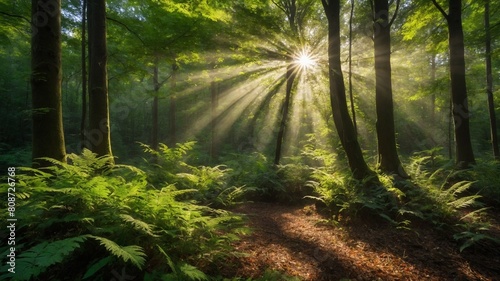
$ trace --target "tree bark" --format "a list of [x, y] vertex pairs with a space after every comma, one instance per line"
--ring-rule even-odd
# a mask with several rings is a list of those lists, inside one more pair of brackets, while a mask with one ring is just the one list
[[159, 96], [160, 83], [159, 80], [159, 67], [158, 65], [159, 61], [159, 57], [155, 56], [154, 60], [153, 73], [153, 93], [152, 116], [152, 135], [151, 137], [152, 149], [158, 150], [159, 144], [159, 136], [158, 138], [159, 132], [158, 116]]
[[48, 3], [44, 3], [40, 1], [32, 0], [33, 31], [31, 42], [31, 73], [33, 133], [32, 152], [33, 167], [40, 168], [46, 167], [52, 165], [47, 161], [39, 160], [40, 157], [49, 157], [64, 162], [66, 156], [62, 117], [61, 89], [62, 77], [61, 50], [61, 0], [54, 0]]
[[355, 109], [353, 93], [352, 76], [352, 57], [353, 25], [353, 19], [355, 3], [355, 0], [351, 0], [351, 6], [349, 22], [349, 63], [348, 61], [349, 67], [349, 92], [351, 111], [354, 128], [354, 129], [357, 135], [357, 126]]
[[218, 98], [218, 87], [217, 83], [214, 79], [211, 83], [210, 91], [211, 95], [211, 145], [210, 152], [211, 160], [214, 161], [216, 160], [218, 154], [217, 151], [217, 142], [216, 121], [217, 116]]
[[170, 100], [169, 111], [169, 123], [170, 143], [169, 145], [173, 147], [176, 143], [177, 142], [176, 123], [176, 77], [178, 69], [179, 68], [175, 60], [174, 61], [172, 65], [171, 86]]
[[468, 100], [466, 84], [466, 77], [464, 51], [464, 40], [461, 16], [462, 10], [461, 0], [448, 0], [449, 8], [448, 15], [435, 0], [432, 0], [435, 6], [447, 20], [449, 35], [449, 49], [450, 69], [451, 91], [451, 97], [453, 113], [454, 129], [456, 148], [456, 165], [458, 169], [466, 168], [475, 163], [475, 160], [472, 147], [470, 135], [470, 127], [469, 125], [470, 115], [468, 107]]
[[390, 59], [391, 57], [391, 41], [390, 34], [389, 5], [387, 0], [374, 0], [374, 46], [375, 64], [376, 86], [376, 104], [377, 120], [376, 124], [378, 143], [378, 163], [381, 171], [387, 174], [396, 174], [404, 178], [408, 177], [402, 166], [397, 153], [394, 120], [394, 111], [392, 87], [392, 72]]
[[286, 77], [286, 93], [284, 102], [282, 108], [282, 114], [277, 139], [275, 154], [274, 165], [278, 165], [280, 161], [282, 149], [282, 145], [286, 127], [291, 98], [293, 83], [297, 75], [297, 71], [296, 67], [293, 62], [289, 62], [287, 66]]
[[87, 133], [87, 144], [90, 149], [99, 156], [110, 156], [110, 162], [113, 162], [111, 147], [110, 130], [107, 73], [107, 53], [106, 30], [106, 5], [105, 0], [88, 0], [88, 17], [89, 63], [89, 130]]
[[[433, 122], [435, 121], [436, 109], [436, 90], [434, 86], [432, 89], [431, 98], [430, 103], [431, 101], [431, 122]], [[436, 72], [437, 68], [436, 63], [436, 55], [434, 54], [432, 54], [431, 59], [431, 83], [434, 84], [436, 83]]]
[[80, 130], [81, 149], [83, 150], [85, 148], [86, 138], [85, 134], [87, 113], [87, 65], [86, 63], [87, 59], [86, 54], [87, 56], [86, 45], [87, 45], [86, 38], [86, 16], [87, 0], [82, 0], [82, 12], [81, 17], [82, 15], [81, 28], [82, 35], [81, 46], [81, 63], [82, 79], [81, 84], [82, 82], [82, 96], [81, 94], [82, 102], [82, 106]]
[[490, 122], [490, 129], [492, 146], [494, 158], [497, 160], [500, 160], [500, 155], [498, 143], [496, 118], [494, 102], [493, 91], [492, 61], [491, 52], [491, 43], [490, 20], [489, 16], [490, 12], [490, 0], [485, 0], [485, 40], [486, 72], [487, 88], [488, 107]]
[[330, 0], [332, 1], [321, 0], [327, 17], [329, 26], [328, 33], [328, 56], [329, 66], [330, 96], [334, 122], [342, 145], [346, 153], [350, 169], [352, 171], [354, 178], [361, 180], [373, 176], [374, 173], [369, 169], [364, 160], [361, 149], [359, 145], [354, 127], [348, 112], [344, 81], [341, 66], [340, 53], [341, 49], [340, 30], [340, 0]]

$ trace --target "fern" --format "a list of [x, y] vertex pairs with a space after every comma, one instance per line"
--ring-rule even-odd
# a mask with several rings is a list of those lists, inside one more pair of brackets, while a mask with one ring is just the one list
[[101, 259], [89, 267], [82, 278], [83, 280], [89, 278], [93, 276], [101, 269], [112, 261], [112, 258], [113, 257], [109, 256], [102, 259]]
[[76, 249], [79, 248], [81, 243], [85, 241], [87, 237], [84, 235], [51, 242], [45, 241], [21, 253], [16, 260], [16, 265], [20, 270], [16, 271], [15, 279], [20, 280], [30, 280], [31, 278], [35, 278], [45, 271], [51, 266], [60, 263]]
[[134, 228], [150, 236], [154, 237], [158, 237], [159, 236], [154, 233], [154, 225], [149, 224], [145, 222], [132, 217], [132, 216], [125, 214], [121, 214], [120, 216], [122, 219], [124, 221], [131, 224]]
[[123, 247], [110, 240], [105, 238], [92, 235], [88, 235], [88, 236], [100, 242], [100, 244], [104, 246], [110, 253], [126, 262], [130, 261], [134, 265], [138, 268], [141, 269], [145, 262], [146, 255], [142, 247], [135, 245], [123, 246]]
[[178, 264], [174, 263], [170, 256], [158, 245], [156, 246], [166, 259], [167, 263], [172, 271], [173, 272], [164, 276], [163, 280], [183, 280], [198, 281], [209, 280], [205, 273], [204, 273], [195, 267], [189, 264], [185, 263], [180, 263]]

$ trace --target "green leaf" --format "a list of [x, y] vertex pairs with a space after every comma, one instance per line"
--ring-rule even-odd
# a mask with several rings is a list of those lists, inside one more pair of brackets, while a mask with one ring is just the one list
[[51, 242], [46, 241], [39, 244], [20, 254], [17, 260], [17, 267], [23, 270], [16, 272], [16, 278], [19, 280], [28, 280], [37, 276], [45, 271], [49, 266], [62, 262], [66, 256], [67, 256], [80, 246], [80, 244], [88, 237], [84, 236], [79, 236]]
[[145, 262], [146, 255], [142, 247], [135, 245], [123, 246], [123, 247], [112, 241], [108, 239], [102, 237], [90, 235], [88, 236], [99, 241], [101, 245], [102, 245], [112, 254], [126, 262], [130, 261], [133, 264], [141, 270]]
[[185, 275], [191, 280], [208, 280], [208, 277], [201, 271], [195, 267], [189, 264], [186, 263], [179, 266], [180, 271]]
[[154, 237], [158, 237], [158, 235], [154, 234], [154, 230], [153, 230], [155, 226], [142, 221], [134, 218], [132, 216], [125, 214], [120, 214], [120, 216], [124, 221], [129, 223], [136, 229], [143, 232], [144, 233]]
[[111, 255], [107, 257], [102, 259], [95, 263], [87, 270], [82, 279], [84, 279], [88, 278], [92, 276], [103, 267], [109, 263], [112, 259]]

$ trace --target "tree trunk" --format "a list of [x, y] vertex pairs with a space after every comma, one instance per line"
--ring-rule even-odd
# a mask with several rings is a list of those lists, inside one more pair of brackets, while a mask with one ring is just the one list
[[487, 88], [488, 106], [490, 122], [491, 139], [494, 157], [496, 160], [500, 160], [500, 155], [498, 143], [496, 119], [494, 103], [493, 90], [492, 62], [491, 53], [491, 41], [490, 22], [489, 15], [490, 13], [489, 0], [485, 0], [485, 38], [486, 72]]
[[159, 64], [159, 57], [155, 56], [154, 60], [153, 73], [153, 85], [154, 91], [153, 95], [152, 114], [152, 134], [151, 141], [153, 150], [158, 150], [159, 144], [159, 136], [158, 138], [159, 132], [158, 116], [159, 94], [159, 90], [160, 88], [158, 62]]
[[218, 99], [218, 86], [216, 81], [212, 81], [211, 84], [210, 90], [211, 96], [211, 144], [210, 153], [211, 159], [212, 161], [216, 160], [217, 156], [217, 143], [216, 122], [217, 115]]
[[[434, 87], [432, 88], [431, 99], [431, 122], [433, 122], [435, 121], [436, 109], [436, 87]], [[436, 83], [436, 72], [437, 68], [436, 63], [436, 55], [434, 54], [432, 54], [431, 59], [431, 83], [434, 84]]]
[[286, 127], [288, 116], [293, 85], [293, 83], [296, 77], [296, 67], [293, 62], [289, 62], [287, 66], [286, 77], [286, 93], [284, 102], [282, 108], [282, 114], [277, 139], [275, 154], [274, 165], [278, 165], [280, 161], [282, 149], [282, 145]]
[[61, 91], [62, 75], [61, 52], [61, 0], [54, 0], [45, 4], [40, 1], [32, 0], [33, 31], [31, 45], [31, 72], [33, 137], [32, 152], [33, 167], [40, 168], [50, 166], [49, 162], [37, 159], [43, 157], [49, 157], [64, 162], [66, 156], [62, 117]]
[[357, 135], [357, 126], [355, 110], [354, 99], [353, 95], [352, 74], [352, 49], [353, 41], [353, 19], [355, 3], [355, 0], [351, 0], [351, 6], [349, 22], [349, 63], [348, 61], [349, 69], [349, 95], [350, 99], [351, 111], [353, 121], [354, 129]]
[[361, 149], [359, 145], [354, 127], [348, 112], [344, 81], [341, 66], [340, 53], [341, 49], [340, 30], [340, 0], [330, 0], [332, 1], [321, 0], [327, 16], [329, 26], [328, 35], [328, 50], [329, 70], [330, 92], [331, 104], [334, 121], [341, 143], [347, 155], [349, 166], [355, 179], [364, 179], [373, 176], [373, 172], [369, 169], [364, 160]]
[[456, 164], [458, 168], [466, 168], [475, 162], [471, 141], [469, 124], [470, 116], [468, 105], [468, 100], [466, 84], [466, 77], [464, 53], [464, 41], [461, 16], [461, 8], [462, 10], [461, 0], [449, 0], [449, 13], [446, 17], [448, 25], [449, 35], [450, 78], [451, 80], [451, 90], [455, 137], [456, 147]]
[[107, 74], [107, 53], [106, 30], [106, 5], [105, 0], [89, 0], [88, 4], [89, 66], [89, 130], [87, 133], [87, 144], [90, 149], [99, 156], [110, 155], [110, 162], [113, 162], [111, 147], [110, 132], [108, 91]]
[[374, 0], [374, 11], [375, 15], [374, 22], [374, 41], [375, 63], [376, 85], [376, 104], [377, 120], [376, 124], [378, 143], [378, 163], [382, 172], [389, 174], [397, 174], [402, 177], [407, 178], [408, 176], [402, 166], [398, 156], [396, 145], [394, 118], [394, 112], [391, 75], [391, 66], [390, 59], [391, 55], [390, 28], [389, 16], [388, 18], [389, 5], [387, 0]]
[[174, 59], [174, 63], [172, 65], [171, 86], [170, 100], [169, 113], [169, 124], [170, 140], [170, 144], [168, 144], [172, 147], [176, 144], [177, 140], [176, 127], [176, 74], [178, 70], [178, 66], [175, 60]]
[[81, 17], [82, 15], [81, 28], [82, 35], [81, 46], [81, 60], [82, 82], [81, 80], [82, 86], [82, 93], [81, 97], [82, 99], [80, 133], [81, 147], [82, 151], [85, 147], [86, 137], [85, 132], [87, 113], [87, 67], [86, 62], [87, 58], [86, 45], [87, 45], [86, 38], [86, 16], [87, 0], [82, 0], [82, 12]]

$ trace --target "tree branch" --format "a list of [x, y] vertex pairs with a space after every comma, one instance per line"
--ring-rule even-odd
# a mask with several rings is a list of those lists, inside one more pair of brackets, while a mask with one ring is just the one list
[[274, 4], [286, 14], [287, 12], [285, 8], [286, 7], [284, 7], [274, 0], [272, 0], [273, 5]]
[[448, 19], [448, 15], [439, 4], [436, 0], [432, 0], [432, 1], [435, 6], [445, 18], [447, 21]]
[[329, 4], [327, 0], [321, 0], [323, 7], [325, 11], [325, 13], [328, 19], [330, 20], [331, 16], [331, 13], [329, 8]]
[[107, 19], [116, 23], [122, 26], [126, 29], [136, 37], [140, 40], [143, 45], [146, 46], [145, 42], [143, 40], [137, 33], [132, 30], [125, 24], [113, 18], [107, 16], [106, 19]]
[[25, 21], [29, 24], [31, 24], [31, 21], [25, 17], [21, 15], [11, 14], [6, 12], [0, 11], [0, 14], [5, 15], [11, 17], [23, 19]]
[[164, 80], [159, 83], [159, 88], [160, 88], [172, 77], [173, 73], [171, 73], [171, 74], [164, 79]]
[[389, 23], [389, 27], [392, 26], [393, 23], [397, 16], [399, 10], [400, 4], [400, 0], [396, 0], [396, 8], [393, 16]]

